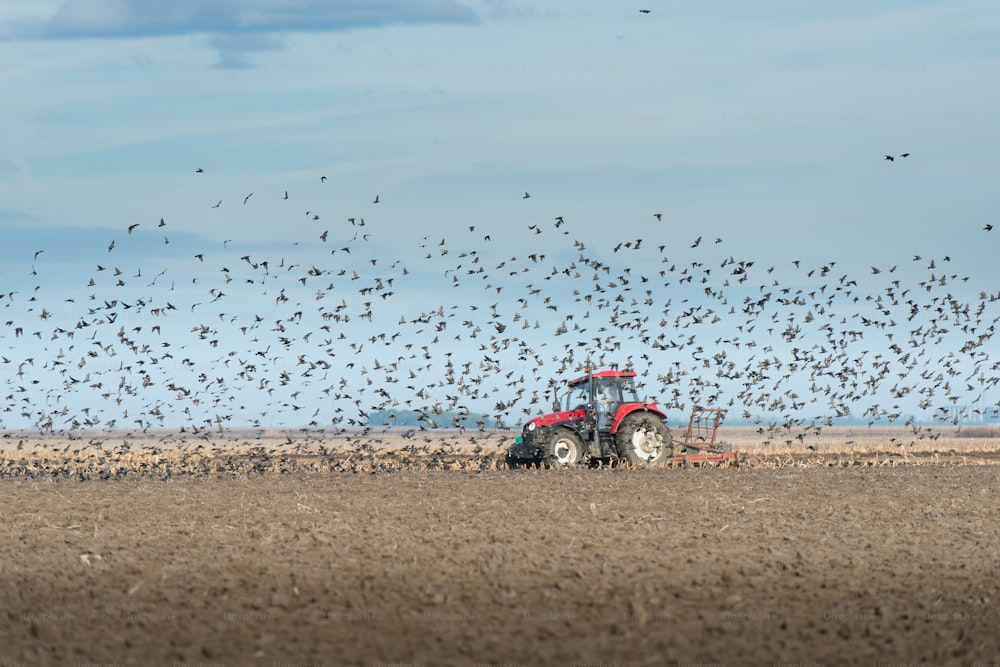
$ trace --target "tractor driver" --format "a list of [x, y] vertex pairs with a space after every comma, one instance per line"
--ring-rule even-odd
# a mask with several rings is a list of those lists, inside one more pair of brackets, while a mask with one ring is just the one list
[[598, 381], [595, 387], [595, 395], [598, 424], [600, 428], [605, 428], [610, 427], [610, 423], [613, 417], [613, 413], [620, 400], [618, 393], [618, 386], [611, 382]]

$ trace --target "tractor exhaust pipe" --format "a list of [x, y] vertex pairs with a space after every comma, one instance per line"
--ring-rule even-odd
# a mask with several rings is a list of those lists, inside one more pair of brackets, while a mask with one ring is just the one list
[[592, 451], [599, 451], [598, 419], [595, 389], [592, 368], [588, 364], [587, 371], [588, 395], [588, 400], [587, 417], [591, 431], [591, 440], [593, 448]]

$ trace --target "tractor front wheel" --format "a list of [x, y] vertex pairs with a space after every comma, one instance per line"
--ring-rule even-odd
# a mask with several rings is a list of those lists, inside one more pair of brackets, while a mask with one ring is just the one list
[[615, 439], [620, 457], [632, 464], [644, 465], [669, 462], [674, 456], [674, 447], [670, 431], [661, 418], [648, 412], [634, 412], [623, 419], [616, 432]]
[[583, 441], [571, 430], [564, 428], [553, 428], [544, 445], [544, 464], [550, 467], [564, 467], [574, 465], [583, 459], [585, 450]]

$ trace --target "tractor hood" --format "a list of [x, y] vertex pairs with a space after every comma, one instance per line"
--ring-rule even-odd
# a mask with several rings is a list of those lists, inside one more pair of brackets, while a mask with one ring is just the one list
[[581, 420], [585, 418], [585, 411], [581, 409], [572, 411], [563, 411], [542, 415], [529, 420], [528, 424], [533, 423], [538, 427], [542, 427], [571, 420]]

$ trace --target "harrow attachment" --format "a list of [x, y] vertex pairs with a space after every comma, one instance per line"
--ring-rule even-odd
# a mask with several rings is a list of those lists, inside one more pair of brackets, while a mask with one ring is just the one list
[[712, 462], [719, 462], [737, 459], [737, 453], [733, 452], [730, 446], [724, 443], [717, 443], [717, 432], [726, 412], [721, 408], [694, 406], [692, 410], [687, 428], [682, 440], [674, 439], [674, 451], [673, 464], [696, 464]]

